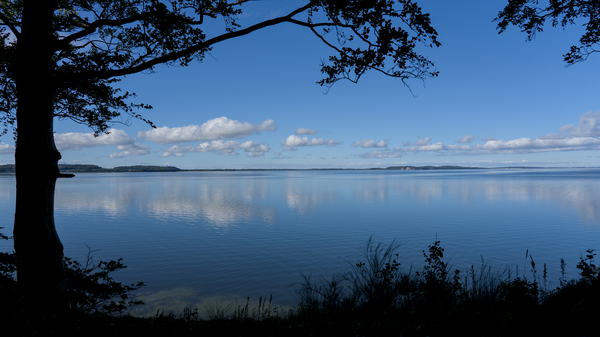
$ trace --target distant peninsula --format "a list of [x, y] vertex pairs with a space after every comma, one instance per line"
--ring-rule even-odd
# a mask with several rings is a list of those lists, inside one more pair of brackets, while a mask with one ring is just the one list
[[[58, 164], [60, 173], [100, 173], [123, 172], [173, 172], [196, 171], [293, 171], [342, 170], [428, 170], [446, 170], [469, 169], [485, 169], [478, 167], [448, 166], [393, 166], [385, 168], [346, 169], [344, 168], [323, 168], [301, 169], [251, 169], [253, 168], [244, 169], [182, 169], [172, 166], [149, 166], [145, 165], [125, 166], [120, 166], [112, 168], [104, 168], [97, 165], [81, 164]], [[0, 165], [0, 173], [15, 173], [15, 164], [8, 164], [6, 165]]]
[[[60, 173], [89, 173], [132, 172], [171, 172], [184, 171], [176, 167], [170, 166], [148, 166], [144, 165], [126, 166], [120, 166], [113, 168], [104, 168], [96, 165], [74, 164], [59, 164], [58, 166]], [[15, 164], [9, 164], [7, 165], [0, 165], [0, 173], [15, 173]]]

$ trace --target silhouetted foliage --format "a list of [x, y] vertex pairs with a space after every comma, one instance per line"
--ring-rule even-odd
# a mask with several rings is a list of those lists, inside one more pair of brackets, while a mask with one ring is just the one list
[[112, 260], [107, 262], [101, 261], [96, 264], [93, 261], [92, 255], [93, 251], [89, 250], [85, 264], [82, 264], [75, 260], [65, 257], [64, 260], [65, 265], [66, 293], [70, 309], [87, 313], [105, 313], [109, 314], [122, 313], [129, 306], [144, 304], [141, 301], [129, 298], [132, 292], [144, 286], [143, 281], [136, 284], [126, 285], [115, 281], [110, 274], [116, 271], [127, 268], [119, 258], [117, 261]]
[[[589, 270], [594, 270], [593, 249], [581, 258], [578, 266], [580, 278], [561, 281], [557, 288], [547, 287], [544, 272], [540, 278], [535, 268], [536, 264], [530, 258], [531, 276], [519, 275], [514, 278], [505, 270], [493, 270], [483, 262], [480, 268], [471, 267], [464, 278], [443, 259], [444, 250], [437, 240], [424, 251], [425, 266], [417, 271], [401, 269], [396, 243], [385, 246], [370, 239], [365, 247], [364, 256], [359, 262], [350, 264], [350, 270], [315, 282], [308, 276], [297, 288], [299, 299], [298, 306], [291, 309], [284, 309], [274, 305], [271, 298], [260, 299], [257, 306], [250, 306], [250, 299], [244, 302], [206, 308], [203, 316], [197, 308], [185, 308], [181, 314], [158, 312], [154, 317], [142, 318], [106, 314], [119, 313], [126, 308], [128, 299], [123, 297], [142, 284], [124, 286], [114, 281], [109, 274], [124, 267], [120, 260], [96, 264], [91, 261], [91, 250], [85, 265], [65, 258], [72, 311], [32, 325], [28, 318], [15, 317], [18, 300], [13, 274], [0, 271], [0, 280], [9, 280], [13, 283], [0, 283], [0, 321], [11, 327], [18, 323], [28, 335], [43, 335], [62, 336], [77, 333], [85, 335], [118, 336], [144, 335], [183, 336], [211, 335], [228, 336], [250, 335], [319, 336], [525, 336], [537, 335], [592, 336], [597, 334], [594, 311], [583, 311], [576, 307], [592, 286], [585, 276]], [[0, 270], [14, 270], [14, 262], [1, 261]]]
[[558, 0], [542, 1], [547, 4], [541, 7], [538, 0], [509, 0], [508, 4], [498, 15], [495, 20], [498, 22], [498, 28], [500, 33], [504, 32], [509, 25], [514, 25], [520, 28], [522, 32], [526, 32], [528, 40], [532, 40], [538, 32], [542, 32], [546, 23], [549, 22], [553, 27], [560, 26], [565, 28], [569, 25], [584, 23], [585, 28], [585, 32], [579, 40], [579, 45], [575, 45], [571, 46], [569, 52], [563, 55], [565, 62], [570, 65], [586, 60], [593, 53], [598, 52], [597, 46], [600, 41], [600, 1], [578, 0]]
[[[51, 311], [61, 301], [64, 280], [63, 247], [54, 224], [53, 195], [57, 178], [73, 176], [61, 174], [57, 164], [61, 157], [54, 141], [53, 119], [68, 119], [89, 126], [96, 135], [107, 130], [113, 122], [128, 123], [130, 118], [137, 118], [153, 125], [138, 113], [139, 109], [151, 109], [149, 104], [131, 102], [135, 95], [116, 86], [124, 76], [142, 72], [151, 74], [158, 65], [186, 66], [194, 60], [201, 61], [216, 44], [269, 27], [285, 23], [307, 29], [331, 49], [333, 55], [320, 66], [324, 78], [317, 83], [327, 87], [343, 79], [355, 82], [367, 71], [372, 70], [401, 80], [420, 79], [437, 76], [432, 62], [417, 52], [417, 46], [435, 47], [440, 45], [428, 15], [411, 0], [390, 1], [384, 0], [311, 0], [284, 15], [242, 27], [237, 19], [248, 0], [130, 0], [116, 1], [94, 0], [10, 0], [0, 2], [0, 116], [4, 126], [0, 136], [17, 124], [15, 157], [17, 188], [14, 234], [18, 263], [19, 287], [30, 301], [44, 303], [47, 311]], [[220, 31], [217, 26], [218, 22], [225, 22]]]
[[[70, 258], [64, 257], [65, 273], [65, 291], [67, 298], [67, 304], [71, 312], [76, 312], [88, 314], [119, 314], [131, 306], [144, 304], [141, 300], [129, 299], [132, 293], [144, 286], [143, 281], [128, 286], [114, 280], [112, 273], [126, 268], [121, 259], [106, 262], [102, 261], [94, 264], [93, 257], [94, 251], [88, 248], [85, 264], [79, 262]], [[19, 299], [16, 286], [17, 256], [15, 252], [0, 252], [0, 296], [4, 308], [13, 311], [17, 308]], [[0, 233], [0, 239], [11, 239], [6, 236]]]
[[462, 278], [461, 271], [450, 267], [444, 259], [444, 249], [437, 240], [424, 251], [425, 267], [416, 271], [400, 269], [398, 246], [394, 241], [388, 247], [367, 241], [364, 260], [352, 265], [350, 272], [334, 275], [316, 282], [308, 277], [297, 288], [299, 307], [289, 320], [302, 322], [303, 326], [311, 326], [310, 331], [321, 331], [326, 328], [333, 335], [343, 336], [347, 335], [394, 336], [398, 335], [421, 336], [485, 336], [546, 335], [557, 332], [564, 336], [585, 336], [595, 332], [594, 319], [588, 319], [588, 313], [577, 308], [578, 304], [592, 286], [590, 281], [586, 279], [587, 272], [594, 269], [591, 252], [579, 264], [580, 278], [562, 282], [555, 289], [547, 285], [545, 267], [541, 277], [537, 272], [535, 262], [529, 253], [531, 272], [529, 277], [522, 275], [512, 278], [508, 270], [494, 270], [483, 262], [478, 271], [473, 265]]
[[[416, 3], [409, 0], [398, 1], [362, 0], [312, 0], [285, 15], [244, 27], [237, 22], [244, 6], [249, 0], [228, 1], [214, 0], [177, 0], [168, 2], [155, 0], [99, 1], [53, 0], [54, 11], [52, 26], [54, 39], [51, 66], [55, 86], [54, 115], [60, 119], [68, 119], [89, 126], [97, 133], [106, 131], [113, 122], [128, 123], [128, 117], [138, 118], [152, 124], [138, 113], [137, 109], [151, 109], [151, 105], [131, 102], [135, 94], [115, 87], [123, 76], [140, 72], [152, 72], [160, 64], [184, 66], [195, 60], [201, 61], [215, 44], [277, 24], [288, 23], [309, 29], [336, 54], [320, 66], [325, 77], [317, 83], [328, 86], [344, 78], [355, 82], [369, 69], [404, 80], [414, 78], [423, 79], [437, 75], [432, 62], [417, 52], [417, 45], [439, 46], [436, 31], [432, 28], [428, 14], [424, 14]], [[0, 49], [0, 117], [4, 123], [4, 134], [15, 123], [18, 104], [15, 65], [16, 50], [20, 39], [24, 6], [37, 6], [27, 1], [1, 1], [0, 6], [1, 36]], [[225, 24], [222, 34], [208, 34], [203, 27], [213, 24], [216, 19], [224, 20]]]

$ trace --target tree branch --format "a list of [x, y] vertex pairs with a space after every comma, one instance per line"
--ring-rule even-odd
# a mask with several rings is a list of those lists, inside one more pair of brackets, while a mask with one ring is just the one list
[[310, 23], [301, 21], [294, 19], [289, 19], [288, 22], [302, 26], [313, 28], [316, 27], [327, 26], [331, 26], [347, 28], [355, 29], [358, 25], [345, 24], [341, 24], [332, 22], [314, 23]]
[[167, 63], [209, 47], [217, 43], [234, 38], [246, 35], [258, 30], [285, 22], [291, 22], [293, 16], [306, 10], [311, 7], [311, 3], [308, 4], [293, 11], [285, 16], [261, 22], [252, 26], [239, 30], [220, 35], [187, 48], [158, 57], [132, 67], [111, 70], [83, 72], [71, 75], [77, 77], [105, 79], [133, 74], [147, 70], [159, 64]]
[[320, 39], [321, 39], [323, 43], [340, 53], [342, 53], [342, 51], [340, 49], [333, 45], [328, 41], [314, 29], [315, 28], [310, 27], [311, 31]]
[[151, 17], [156, 13], [153, 12], [145, 12], [133, 16], [121, 19], [115, 19], [111, 20], [107, 19], [100, 19], [95, 21], [91, 23], [84, 29], [76, 33], [70, 35], [60, 40], [60, 44], [64, 46], [78, 39], [82, 38], [95, 32], [99, 28], [105, 26], [120, 26], [131, 23]]
[[19, 39], [20, 33], [16, 28], [10, 21], [6, 16], [1, 13], [0, 14], [0, 19], [4, 24], [4, 25], [8, 26], [12, 33]]

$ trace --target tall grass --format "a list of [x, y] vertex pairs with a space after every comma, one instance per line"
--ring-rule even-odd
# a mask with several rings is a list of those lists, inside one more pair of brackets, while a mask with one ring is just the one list
[[394, 241], [387, 246], [370, 238], [366, 243], [362, 260], [352, 264], [348, 271], [317, 280], [306, 277], [297, 289], [298, 301], [297, 315], [316, 323], [335, 322], [340, 326], [366, 327], [381, 334], [433, 335], [511, 335], [530, 334], [537, 335], [542, 331], [554, 332], [564, 329], [568, 336], [580, 330], [584, 334], [591, 325], [585, 322], [571, 323], [579, 319], [599, 313], [596, 306], [579, 306], [593, 287], [599, 269], [595, 266], [593, 250], [589, 250], [579, 262], [580, 278], [567, 281], [564, 275], [565, 263], [561, 263], [563, 274], [559, 285], [553, 289], [547, 283], [547, 266], [540, 272], [531, 254], [526, 253], [529, 263], [529, 278], [509, 269], [497, 269], [482, 261], [480, 266], [463, 271], [451, 267], [444, 259], [444, 250], [438, 240], [422, 252], [426, 265], [420, 270], [402, 268], [398, 252], [399, 244]]
[[308, 336], [516, 336], [524, 335], [597, 336], [596, 320], [599, 315], [600, 288], [594, 250], [587, 250], [577, 265], [581, 275], [575, 279], [566, 279], [564, 259], [560, 264], [562, 276], [557, 287], [550, 287], [547, 281], [547, 265], [540, 271], [532, 255], [527, 251], [525, 255], [529, 265], [525, 270], [497, 269], [482, 260], [481, 265], [464, 270], [453, 268], [444, 259], [444, 249], [438, 239], [422, 252], [426, 266], [420, 269], [402, 265], [396, 240], [386, 245], [371, 238], [365, 244], [362, 258], [349, 264], [348, 270], [323, 278], [315, 279], [309, 275], [297, 286], [298, 306], [292, 309], [275, 306], [271, 298], [252, 303], [248, 297], [245, 301], [205, 303], [204, 308], [186, 308], [180, 316], [158, 312], [154, 318], [114, 317], [138, 301], [126, 301], [128, 294], [139, 288], [141, 284], [126, 286], [113, 280], [108, 274], [125, 267], [120, 260], [106, 263], [93, 264], [90, 254], [84, 265], [65, 258], [70, 288], [69, 297], [74, 311], [85, 313], [74, 318], [69, 315], [46, 326], [31, 326], [28, 317], [19, 317], [15, 310], [18, 299], [14, 277], [15, 254], [0, 253], [0, 298], [2, 302], [0, 322], [5, 321], [7, 326], [18, 322], [31, 334], [49, 331], [78, 331], [88, 324], [87, 332], [118, 336], [148, 334], [158, 334], [178, 336], [185, 330], [191, 335], [215, 335], [232, 336], [260, 334], [265, 335]]

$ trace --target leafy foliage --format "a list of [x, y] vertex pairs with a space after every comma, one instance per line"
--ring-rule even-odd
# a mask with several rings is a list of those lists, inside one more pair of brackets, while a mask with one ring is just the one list
[[[112, 273], [126, 268], [121, 259], [106, 262], [102, 261], [96, 264], [93, 261], [93, 251], [89, 250], [84, 265], [70, 258], [64, 258], [65, 272], [65, 291], [69, 308], [74, 311], [90, 314], [98, 313], [109, 314], [120, 314], [129, 307], [143, 304], [141, 300], [130, 299], [131, 293], [144, 286], [143, 281], [128, 286], [114, 280]], [[0, 297], [5, 305], [10, 307], [10, 303], [17, 301], [16, 275], [17, 265], [17, 253], [0, 252]], [[8, 238], [0, 233], [0, 239], [10, 239]]]
[[143, 282], [138, 282], [137, 284], [125, 285], [114, 280], [109, 274], [127, 267], [123, 264], [121, 258], [116, 261], [112, 260], [108, 262], [100, 261], [98, 264], [94, 264], [90, 250], [88, 253], [85, 265], [69, 258], [64, 257], [65, 268], [66, 294], [70, 309], [88, 313], [102, 313], [111, 314], [120, 313], [125, 310], [130, 306], [143, 304], [141, 300], [129, 299], [130, 293], [144, 286]]
[[[129, 118], [137, 118], [153, 124], [137, 113], [137, 109], [151, 109], [151, 105], [131, 102], [136, 94], [115, 87], [123, 76], [141, 72], [152, 73], [157, 65], [185, 66], [195, 60], [200, 62], [215, 44], [271, 26], [283, 23], [290, 23], [310, 29], [320, 40], [332, 48], [338, 55], [329, 57], [329, 63], [323, 63], [321, 68], [325, 77], [318, 84], [329, 86], [341, 79], [347, 79], [355, 82], [369, 69], [404, 80], [411, 78], [423, 79], [437, 75], [432, 63], [416, 52], [417, 42], [429, 46], [438, 46], [437, 33], [432, 27], [428, 14], [423, 14], [418, 6], [410, 0], [395, 1], [377, 0], [313, 0], [285, 15], [242, 28], [236, 17], [242, 13], [242, 6], [250, 0], [173, 0], [169, 1], [149, 0], [108, 1], [104, 0], [54, 0], [53, 35], [53, 56], [50, 64], [55, 87], [55, 116], [87, 125], [97, 133], [105, 132], [113, 122], [128, 123]], [[15, 78], [16, 51], [21, 33], [24, 2], [20, 0], [0, 1], [0, 111], [5, 133], [15, 124], [17, 101]], [[225, 23], [221, 33], [211, 34], [218, 18]]]
[[560, 26], [564, 27], [585, 21], [585, 32], [579, 40], [579, 46], [575, 45], [571, 46], [569, 52], [563, 55], [565, 62], [570, 65], [586, 60], [593, 53], [598, 52], [597, 46], [600, 41], [600, 1], [576, 0], [551, 0], [544, 6], [539, 6], [539, 0], [510, 0], [506, 6], [498, 15], [495, 20], [498, 22], [498, 28], [501, 33], [506, 30], [509, 25], [514, 25], [520, 28], [522, 32], [526, 33], [529, 40], [533, 39], [538, 32], [542, 32], [546, 22], [549, 21], [553, 27]]
[[597, 278], [599, 273], [599, 269], [594, 263], [594, 257], [598, 254], [594, 253], [594, 249], [589, 249], [585, 252], [587, 253], [585, 257], [580, 257], [580, 261], [577, 265], [577, 267], [580, 271], [580, 277], [587, 282], [591, 283]]

